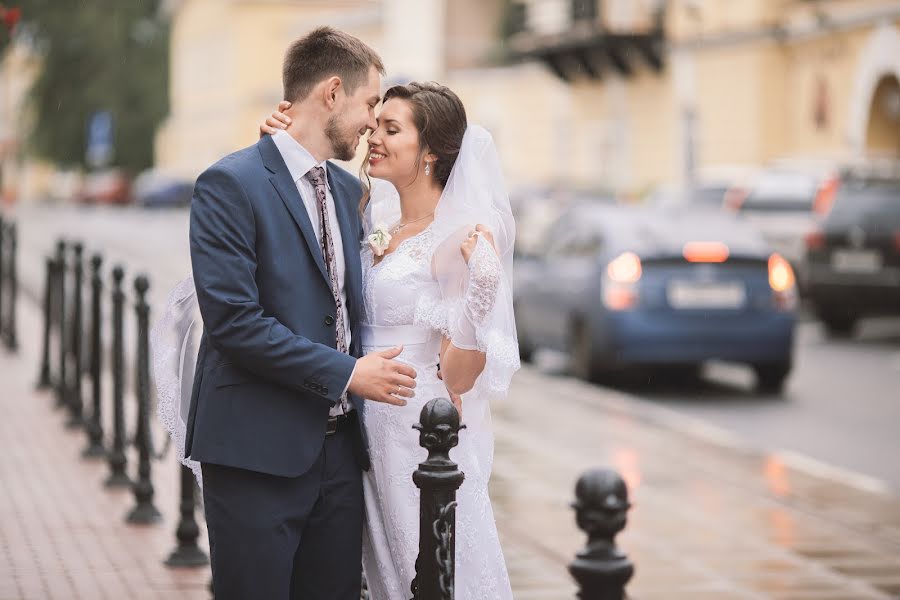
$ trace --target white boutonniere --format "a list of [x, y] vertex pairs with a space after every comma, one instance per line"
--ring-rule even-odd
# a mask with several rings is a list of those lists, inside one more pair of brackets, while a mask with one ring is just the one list
[[392, 238], [385, 225], [378, 223], [375, 227], [371, 234], [367, 238], [368, 243], [376, 256], [382, 256], [389, 245]]

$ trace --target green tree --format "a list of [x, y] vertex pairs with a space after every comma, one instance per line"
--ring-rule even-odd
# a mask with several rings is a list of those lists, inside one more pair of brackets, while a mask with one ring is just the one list
[[[25, 137], [26, 151], [63, 166], [87, 167], [85, 155], [88, 119], [99, 111], [108, 111], [113, 118], [114, 148], [111, 164], [135, 173], [152, 164], [154, 132], [168, 111], [169, 25], [160, 8], [161, 0], [20, 0], [14, 3], [21, 8], [22, 20], [14, 35], [34, 50], [42, 66], [28, 97], [30, 130]], [[1, 43], [5, 46], [10, 42], [4, 31]]]

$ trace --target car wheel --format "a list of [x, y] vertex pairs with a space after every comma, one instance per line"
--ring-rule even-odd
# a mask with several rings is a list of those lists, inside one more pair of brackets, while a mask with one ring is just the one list
[[790, 373], [792, 367], [789, 361], [775, 363], [759, 364], [753, 366], [756, 375], [757, 383], [757, 390], [766, 393], [779, 393], [783, 390], [785, 382]]
[[594, 382], [599, 379], [600, 373], [596, 365], [593, 340], [589, 328], [581, 323], [577, 322], [572, 325], [570, 337], [571, 348], [570, 355], [570, 370], [572, 374], [579, 378], [587, 381]]
[[855, 331], [857, 323], [857, 319], [851, 316], [823, 315], [821, 319], [829, 336], [837, 338], [847, 338], [852, 336]]

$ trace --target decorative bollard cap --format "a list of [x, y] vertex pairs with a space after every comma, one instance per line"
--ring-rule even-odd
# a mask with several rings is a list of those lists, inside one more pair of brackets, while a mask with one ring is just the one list
[[597, 469], [586, 472], [578, 481], [575, 490], [576, 499], [572, 506], [576, 511], [576, 519], [580, 528], [590, 535], [614, 535], [625, 527], [627, 509], [631, 507], [625, 482], [616, 472], [608, 469]]
[[587, 544], [578, 554], [569, 567], [570, 572], [579, 584], [581, 598], [599, 598], [617, 600], [625, 598], [625, 586], [634, 574], [634, 565], [616, 546], [615, 537], [625, 526], [627, 512], [631, 505], [624, 480], [614, 471], [606, 469], [595, 469], [584, 474], [575, 485], [576, 500], [572, 505], [576, 512], [578, 527], [588, 534]]
[[458, 444], [458, 432], [466, 427], [460, 421], [459, 413], [450, 401], [443, 398], [435, 398], [428, 402], [421, 410], [419, 422], [412, 427], [420, 432], [420, 445], [429, 451], [429, 459], [436, 458], [449, 460], [449, 451]]
[[84, 249], [84, 246], [82, 242], [75, 242], [72, 246], [74, 251], [76, 255], [81, 255]]
[[94, 268], [97, 269], [102, 265], [103, 259], [101, 253], [95, 253], [91, 258], [91, 263]]
[[138, 294], [142, 294], [146, 293], [149, 288], [149, 282], [148, 278], [144, 275], [140, 275], [136, 277], [134, 284], [135, 289]]
[[116, 265], [112, 271], [112, 275], [115, 281], [120, 282], [124, 277], [124, 268], [120, 265]]

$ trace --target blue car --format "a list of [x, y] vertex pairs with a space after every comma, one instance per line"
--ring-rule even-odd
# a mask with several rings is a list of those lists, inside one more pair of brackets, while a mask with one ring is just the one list
[[786, 259], [771, 251], [758, 232], [726, 213], [685, 207], [635, 208], [582, 204], [568, 209], [548, 230], [537, 257], [518, 257], [514, 293], [521, 358], [528, 360], [535, 349], [545, 347], [570, 353], [572, 372], [586, 380], [596, 380], [606, 374], [634, 366], [694, 367], [713, 359], [749, 364], [754, 369], [760, 391], [780, 391], [791, 370], [797, 296], [794, 273]]

